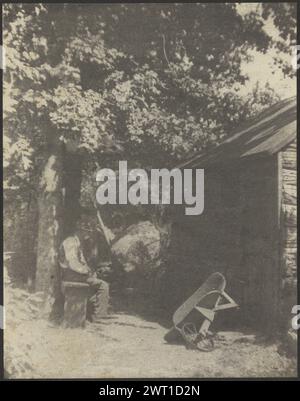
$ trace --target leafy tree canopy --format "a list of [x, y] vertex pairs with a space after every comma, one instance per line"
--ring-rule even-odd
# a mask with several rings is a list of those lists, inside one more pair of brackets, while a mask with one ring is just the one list
[[[254, 49], [264, 53], [275, 47], [279, 54], [273, 65], [281, 68], [284, 73], [291, 76], [292, 72], [289, 66], [280, 61], [280, 54], [288, 53], [295, 40], [296, 14], [295, 5], [291, 3], [264, 4], [262, 10], [241, 15], [234, 4], [124, 4], [120, 5], [64, 4], [4, 4], [4, 44], [6, 48], [6, 66], [4, 80], [5, 153], [6, 185], [12, 188], [30, 184], [37, 172], [50, 136], [58, 135], [59, 140], [87, 157], [87, 164], [96, 161], [106, 166], [125, 155], [131, 163], [142, 167], [171, 165], [190, 154], [217, 143], [240, 123], [256, 112], [274, 103], [278, 98], [273, 88], [258, 86], [246, 96], [241, 96], [238, 89], [247, 83], [247, 77], [242, 73], [241, 64], [250, 59], [249, 52]], [[280, 33], [275, 41], [264, 29], [264, 22], [270, 18]]]

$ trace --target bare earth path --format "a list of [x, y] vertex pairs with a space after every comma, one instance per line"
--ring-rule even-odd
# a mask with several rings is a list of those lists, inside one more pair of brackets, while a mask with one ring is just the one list
[[15, 325], [11, 322], [7, 322], [5, 333], [5, 348], [8, 355], [10, 351], [10, 344], [18, 344], [19, 348], [26, 347], [31, 359], [32, 370], [26, 370], [17, 377], [63, 378], [126, 378], [187, 377], [193, 378], [208, 377], [245, 377], [296, 376], [296, 361], [289, 359], [278, 353], [276, 344], [267, 345], [258, 342], [253, 335], [246, 335], [236, 332], [222, 332], [216, 349], [210, 353], [188, 350], [183, 346], [166, 344], [163, 339], [166, 329], [157, 323], [149, 322], [137, 316], [118, 313], [105, 320], [100, 324], [88, 324], [85, 329], [64, 329], [60, 327], [52, 327], [44, 320], [25, 320]]

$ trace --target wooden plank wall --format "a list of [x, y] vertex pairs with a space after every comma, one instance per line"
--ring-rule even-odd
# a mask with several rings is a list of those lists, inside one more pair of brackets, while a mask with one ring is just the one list
[[297, 152], [296, 141], [295, 141], [281, 151], [278, 156], [281, 160], [281, 221], [281, 281], [281, 290], [280, 309], [283, 329], [289, 325], [291, 317], [291, 309], [293, 305], [297, 304]]

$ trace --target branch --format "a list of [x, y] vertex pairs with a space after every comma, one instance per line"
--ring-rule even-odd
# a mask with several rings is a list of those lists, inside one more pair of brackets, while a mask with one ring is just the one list
[[169, 67], [170, 67], [170, 63], [168, 59], [166, 51], [166, 46], [165, 48], [166, 44], [166, 41], [165, 36], [166, 35], [162, 34], [163, 44], [163, 50], [165, 58]]

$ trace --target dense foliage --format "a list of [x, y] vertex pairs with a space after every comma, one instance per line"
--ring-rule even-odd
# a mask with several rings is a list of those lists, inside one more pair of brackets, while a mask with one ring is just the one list
[[[258, 88], [246, 98], [239, 95], [239, 88], [248, 81], [241, 71], [241, 63], [249, 58], [248, 51], [254, 49], [263, 52], [276, 45], [282, 51], [288, 51], [287, 45], [295, 38], [295, 15], [292, 9], [281, 9], [285, 6], [265, 5], [262, 14], [253, 12], [241, 16], [233, 4], [125, 5], [21, 5], [4, 5], [4, 41], [6, 48], [6, 66], [4, 83], [6, 128], [5, 145], [5, 167], [13, 160], [14, 171], [22, 181], [34, 171], [45, 142], [46, 131], [58, 130], [61, 141], [72, 143], [84, 153], [92, 154], [102, 162], [107, 154], [112, 161], [111, 151], [119, 156], [123, 149], [128, 159], [148, 165], [165, 162], [167, 154], [170, 163], [218, 141], [242, 120], [258, 109], [267, 106], [277, 100], [272, 88]], [[281, 33], [280, 40], [274, 41], [263, 28], [264, 18], [273, 18]]]

